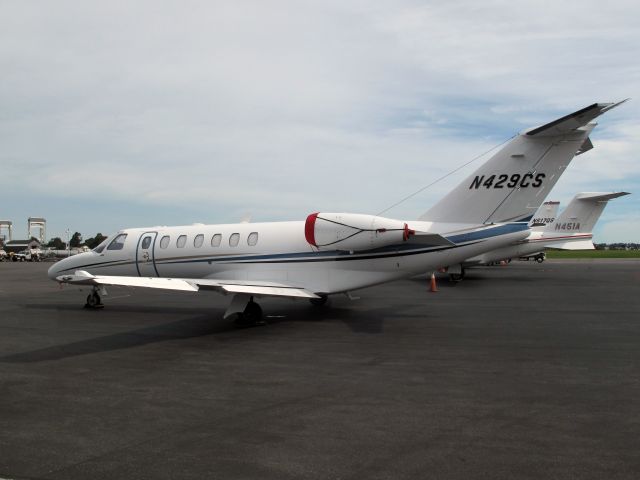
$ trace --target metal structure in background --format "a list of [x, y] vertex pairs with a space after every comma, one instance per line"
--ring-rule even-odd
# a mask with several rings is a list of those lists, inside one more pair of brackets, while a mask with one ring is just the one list
[[[0, 240], [1, 240], [5, 243], [10, 242], [12, 239], [12, 222], [7, 220], [0, 220]], [[2, 230], [6, 228], [8, 231], [8, 237], [2, 234]]]
[[[46, 234], [46, 219], [39, 217], [28, 217], [28, 237], [29, 239], [33, 237], [39, 240], [41, 244], [45, 244]], [[37, 230], [40, 235], [36, 236], [32, 233], [33, 230]]]

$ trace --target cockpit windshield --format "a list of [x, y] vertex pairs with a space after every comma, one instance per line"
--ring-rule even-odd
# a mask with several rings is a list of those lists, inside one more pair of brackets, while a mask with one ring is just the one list
[[127, 234], [119, 234], [110, 242], [107, 248], [107, 250], [121, 250], [123, 249]]
[[102, 253], [103, 249], [104, 250], [110, 239], [108, 238], [105, 239], [105, 240], [101, 242], [98, 246], [93, 249], [94, 252], [97, 253]]

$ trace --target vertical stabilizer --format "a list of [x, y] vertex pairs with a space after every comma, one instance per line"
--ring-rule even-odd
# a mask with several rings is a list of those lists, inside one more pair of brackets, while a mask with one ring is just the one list
[[575, 250], [586, 249], [595, 249], [591, 240], [593, 228], [600, 217], [609, 200], [623, 196], [629, 192], [584, 192], [577, 194], [560, 214], [555, 221], [545, 226], [543, 233], [543, 239], [548, 239], [550, 243], [544, 242], [547, 247]]
[[512, 140], [420, 218], [424, 221], [480, 224], [530, 220], [576, 154], [583, 153], [592, 147], [588, 136], [596, 124], [591, 122], [600, 115], [620, 104], [616, 103], [596, 103], [544, 125], [524, 131]]
[[549, 224], [554, 222], [558, 214], [559, 206], [560, 202], [556, 201], [547, 201], [542, 204], [536, 212], [530, 222], [529, 225], [532, 230], [542, 230]]

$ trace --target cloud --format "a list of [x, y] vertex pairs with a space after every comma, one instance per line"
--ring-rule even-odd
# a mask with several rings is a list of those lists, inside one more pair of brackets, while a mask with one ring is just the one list
[[[62, 232], [71, 219], [47, 208], [56, 201], [83, 204], [75, 221], [79, 230], [102, 228], [89, 212], [96, 210], [113, 225], [127, 209], [126, 221], [141, 225], [165, 213], [168, 223], [181, 223], [187, 211], [188, 221], [235, 222], [241, 212], [252, 212], [254, 220], [296, 219], [319, 209], [376, 213], [521, 130], [548, 121], [597, 101], [619, 100], [635, 94], [640, 83], [640, 37], [634, 20], [640, 8], [631, 2], [587, 2], [556, 4], [493, 2], [290, 2], [105, 2], [64, 1], [46, 4], [26, 1], [5, 5], [0, 23], [0, 160], [5, 167], [0, 186], [11, 201], [5, 214], [15, 220], [38, 213], [49, 218], [52, 232]], [[637, 189], [640, 184], [639, 162], [634, 159], [640, 103], [633, 101], [603, 117], [592, 137], [597, 148], [576, 159], [552, 194], [567, 202], [579, 190]], [[403, 217], [416, 217], [473, 169], [472, 165], [388, 213]], [[618, 204], [628, 215], [639, 206], [634, 198]]]

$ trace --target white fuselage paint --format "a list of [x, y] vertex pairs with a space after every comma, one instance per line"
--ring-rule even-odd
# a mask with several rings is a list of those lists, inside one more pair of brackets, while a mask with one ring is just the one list
[[500, 248], [494, 251], [484, 253], [469, 259], [462, 263], [463, 266], [483, 265], [504, 260], [527, 256], [541, 252], [547, 248], [567, 248], [566, 245], [572, 243], [586, 245], [580, 249], [594, 249], [590, 241], [592, 237], [592, 233], [576, 233], [556, 234], [552, 232], [535, 231], [531, 231], [530, 235], [524, 240], [509, 246]]
[[[421, 232], [438, 233], [452, 240], [455, 245], [449, 247], [400, 244], [382, 249], [352, 252], [338, 251], [320, 252], [305, 241], [304, 221], [135, 228], [119, 231], [128, 235], [122, 250], [105, 249], [100, 253], [88, 252], [57, 262], [49, 271], [50, 278], [83, 270], [95, 275], [114, 275], [152, 277], [195, 278], [281, 282], [305, 288], [313, 292], [330, 294], [358, 289], [393, 280], [434, 270], [522, 240], [530, 234], [527, 226], [522, 224], [498, 224], [486, 226], [407, 221], [411, 229]], [[220, 246], [211, 246], [212, 237], [217, 234], [222, 235]], [[249, 234], [258, 233], [257, 243], [253, 246], [248, 245]], [[229, 239], [235, 233], [239, 234], [238, 246], [230, 246]], [[186, 234], [186, 242], [183, 248], [177, 247], [177, 238]], [[143, 240], [148, 235], [153, 237], [148, 249], [142, 248]], [[193, 242], [199, 234], [205, 237], [199, 248]], [[161, 248], [161, 239], [165, 236], [171, 237], [166, 248]]]

